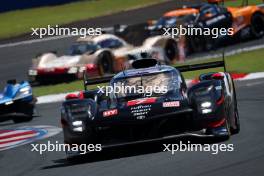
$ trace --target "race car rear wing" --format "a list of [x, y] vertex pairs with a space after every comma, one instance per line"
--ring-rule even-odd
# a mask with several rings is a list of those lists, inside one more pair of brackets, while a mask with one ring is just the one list
[[86, 88], [86, 86], [91, 85], [105, 83], [109, 82], [112, 78], [113, 78], [114, 74], [108, 76], [96, 78], [88, 79], [86, 75], [87, 75], [84, 71], [84, 78], [83, 78], [85, 90]]
[[[185, 72], [199, 70], [214, 68], [216, 68], [223, 67], [225, 72], [226, 72], [226, 66], [225, 62], [224, 57], [223, 55], [223, 60], [221, 61], [212, 62], [206, 63], [196, 64], [180, 66], [176, 66], [175, 68], [179, 70], [181, 72]], [[83, 79], [84, 83], [84, 87], [86, 91], [88, 85], [90, 85], [106, 83], [111, 82], [109, 81], [113, 78], [114, 74], [103, 77], [96, 78], [90, 79], [87, 78], [87, 74], [85, 73], [84, 72], [84, 77]]]
[[199, 70], [207, 69], [212, 68], [224, 67], [225, 72], [226, 70], [225, 62], [223, 61], [218, 61], [214, 62], [205, 63], [190, 65], [178, 66], [174, 67], [177, 69], [181, 72], [185, 72]]

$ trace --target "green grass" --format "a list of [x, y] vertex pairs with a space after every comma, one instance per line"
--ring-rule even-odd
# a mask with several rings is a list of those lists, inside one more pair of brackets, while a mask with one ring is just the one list
[[[226, 1], [225, 4], [227, 6], [241, 6], [243, 2], [243, 0], [228, 0], [230, 1]], [[263, 0], [248, 0], [249, 5], [256, 5], [264, 3], [263, 2]]]
[[83, 0], [83, 1], [62, 5], [50, 7], [45, 7], [13, 11], [0, 14], [0, 38], [5, 38], [29, 32], [32, 32], [31, 28], [43, 27], [47, 27], [47, 25], [57, 25], [67, 24], [73, 22], [90, 18], [104, 15], [121, 11], [133, 8], [135, 8], [165, 1], [166, 0]]
[[[263, 72], [264, 70], [264, 49], [260, 49], [262, 50], [259, 50], [243, 53], [237, 55], [226, 57], [226, 59], [227, 71], [233, 73], [242, 73]], [[61, 93], [83, 90], [83, 82], [78, 80], [70, 83], [66, 83], [55, 85], [36, 87], [33, 88], [33, 91], [36, 96]], [[217, 71], [223, 71], [222, 67], [215, 69], [211, 69], [203, 70], [188, 72], [184, 73], [184, 77], [187, 79], [198, 77], [200, 74], [208, 72]], [[220, 59], [207, 59], [209, 60], [190, 61], [186, 63], [191, 64], [193, 64], [209, 62], [216, 61]], [[96, 85], [94, 85], [87, 88], [92, 89], [96, 87]]]
[[[25, 33], [32, 32], [30, 28], [46, 27], [49, 25], [61, 25], [86, 19], [104, 15], [113, 13], [129, 9], [167, 1], [165, 0], [84, 0], [79, 2], [75, 2], [63, 5], [48, 7], [44, 7], [29, 9], [13, 11], [0, 14], [0, 38], [6, 38], [16, 36]], [[234, 1], [227, 1], [225, 4], [228, 6], [239, 6], [242, 4], [242, 0], [236, 0]], [[263, 3], [263, 0], [249, 0], [249, 3], [252, 5]]]
[[[264, 53], [264, 49], [259, 49], [261, 50], [257, 50], [249, 52], [242, 53], [235, 55], [226, 57], [226, 68], [228, 72], [233, 73], [244, 73], [263, 72], [264, 70], [264, 57], [263, 59]], [[197, 77], [201, 74], [206, 72], [215, 71], [223, 71], [223, 68], [217, 68], [215, 69], [211, 69], [188, 72], [187, 72], [183, 74], [186, 79]], [[205, 60], [193, 61], [188, 62], [188, 64], [196, 64], [208, 62], [217, 61], [220, 59], [218, 58], [214, 59], [209, 59]]]
[[[33, 87], [33, 92], [35, 96], [40, 96], [44, 95], [55, 94], [71, 92], [77, 91], [84, 90], [83, 81], [79, 80], [68, 83], [63, 83], [54, 85], [42, 86], [37, 87]], [[99, 84], [101, 85], [92, 85], [88, 86], [88, 89], [94, 89], [98, 87], [96, 86], [100, 86], [104, 84]]]

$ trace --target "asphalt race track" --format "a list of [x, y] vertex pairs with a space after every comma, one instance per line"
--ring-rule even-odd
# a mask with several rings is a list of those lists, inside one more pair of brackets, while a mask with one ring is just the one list
[[[206, 152], [178, 152], [174, 155], [168, 152], [162, 152], [163, 148], [162, 143], [156, 143], [144, 144], [115, 148], [98, 153], [88, 155], [79, 163], [71, 164], [66, 161], [64, 152], [46, 152], [41, 155], [39, 153], [31, 151], [32, 147], [28, 144], [4, 151], [0, 151], [0, 175], [3, 176], [56, 176], [60, 175], [67, 176], [75, 175], [82, 176], [88, 176], [105, 175], [109, 176], [126, 175], [140, 175], [149, 176], [162, 175], [203, 176], [220, 175], [231, 176], [235, 175], [244, 176], [262, 176], [264, 172], [263, 162], [264, 164], [264, 130], [263, 126], [264, 122], [264, 96], [263, 91], [264, 79], [260, 79], [250, 81], [236, 82], [239, 110], [241, 122], [241, 132], [237, 135], [232, 136], [231, 139], [225, 142], [227, 144], [234, 144], [235, 151], [231, 152], [221, 152], [216, 155]], [[37, 53], [52, 50], [64, 51], [74, 39], [72, 38], [64, 38], [66, 39], [55, 40], [38, 43], [8, 47], [0, 47], [0, 86], [1, 88], [5, 80], [13, 78], [21, 79], [25, 79], [28, 68], [32, 57]], [[60, 127], [60, 103], [53, 104], [43, 104], [37, 106], [37, 116], [31, 122], [27, 123], [15, 124], [11, 121], [0, 122], [0, 130], [25, 126], [48, 125]], [[169, 9], [174, 9], [178, 4], [170, 2], [148, 8], [148, 13], [144, 10], [138, 10], [131, 23], [140, 22], [149, 19], [149, 17], [140, 18], [148, 14], [153, 14], [153, 18], [157, 17]], [[49, 138], [37, 141], [34, 143], [47, 144], [48, 140], [52, 143], [58, 142], [63, 144], [63, 137], [61, 133]], [[112, 16], [113, 20], [119, 20], [120, 24], [125, 24], [127, 20], [124, 16], [125, 13], [136, 13], [135, 12], [123, 12]], [[100, 20], [91, 20], [98, 22], [98, 26], [109, 26], [101, 17]], [[245, 45], [263, 44], [263, 40], [240, 44]], [[180, 139], [175, 139], [169, 143], [178, 143]]]
[[[2, 87], [6, 80], [16, 78], [19, 80], [27, 79], [27, 72], [31, 64], [31, 59], [37, 55], [37, 54], [49, 51], [56, 51], [60, 54], [65, 53], [72, 43], [76, 38], [74, 37], [64, 38], [64, 39], [44, 41], [39, 43], [35, 43], [23, 45], [3, 47], [0, 46], [0, 71], [1, 69], [0, 78], [0, 87]], [[180, 0], [175, 1], [171, 1], [164, 3], [140, 9], [138, 9], [117, 13], [109, 16], [99, 17], [84, 21], [81, 21], [75, 24], [69, 25], [76, 27], [111, 27], [116, 24], [134, 24], [138, 23], [145, 22], [150, 19], [155, 19], [160, 17], [164, 13], [169, 10], [172, 10], [185, 4], [189, 5], [194, 2], [200, 2], [193, 0], [188, 1]], [[0, 42], [3, 45], [7, 43], [18, 42], [19, 38], [17, 39], [13, 39], [1, 41]], [[30, 39], [30, 34], [25, 37]]]
[[[49, 51], [56, 51], [60, 54], [65, 53], [70, 46], [76, 38], [72, 37], [64, 38], [56, 40], [51, 40], [40, 42], [28, 44], [24, 44], [12, 46], [7, 46], [7, 44], [30, 38], [30, 33], [24, 38], [18, 38], [7, 40], [0, 41], [0, 89], [5, 85], [6, 80], [11, 79], [23, 80], [27, 79], [27, 74], [28, 70], [31, 65], [31, 61], [37, 54]], [[193, 1], [197, 3], [201, 0], [177, 0], [169, 1], [161, 4], [155, 5], [149, 7], [117, 13], [113, 15], [102, 17], [95, 18], [88, 20], [79, 22], [75, 24], [71, 24], [70, 26], [85, 27], [110, 27], [116, 24], [134, 24], [138, 23], [145, 22], [150, 19], [156, 19], [158, 18], [167, 11], [172, 10], [183, 5], [183, 4], [188, 5], [193, 4]], [[226, 51], [237, 49], [243, 47], [259, 45], [264, 43], [264, 39], [259, 39], [261, 40], [256, 40], [247, 42], [243, 42], [236, 45], [225, 48]], [[195, 54], [199, 57], [204, 55], [203, 53], [201, 54]], [[223, 49], [219, 49], [220, 54]]]
[[[200, 175], [205, 176], [216, 175], [214, 176], [223, 175], [227, 176], [232, 175], [247, 176], [251, 175], [258, 176], [262, 176], [264, 172], [263, 164], [264, 162], [264, 155], [263, 151], [264, 145], [264, 127], [263, 129], [264, 120], [263, 116], [264, 112], [264, 96], [263, 91], [264, 79], [241, 82], [236, 82], [242, 131], [237, 135], [232, 136], [230, 140], [225, 142], [234, 144], [235, 151], [231, 152], [221, 152], [216, 155], [206, 152], [178, 152], [174, 155], [168, 152], [162, 152], [162, 143], [143, 144], [108, 150], [101, 153], [91, 154], [84, 158], [81, 163], [71, 164], [66, 161], [64, 152], [47, 152], [41, 155], [39, 153], [31, 151], [32, 147], [28, 144], [12, 149], [0, 152], [0, 163], [1, 175], [6, 176], [39, 176], [46, 175], [53, 176], [62, 175], [67, 176], [76, 175], [80, 176], [83, 175], [105, 175], [109, 176], [124, 175], [136, 175], [153, 176], [158, 175]], [[19, 126], [27, 125], [48, 125], [59, 126], [59, 110], [60, 104], [47, 104], [37, 106], [39, 117], [36, 117], [32, 122], [28, 123], [19, 124]], [[37, 142], [37, 143], [46, 144], [48, 139], [54, 144], [56, 140], [63, 144], [63, 138], [62, 133], [57, 135]], [[0, 129], [12, 128], [18, 126], [9, 121], [7, 121], [0, 124]], [[176, 139], [170, 143], [178, 143]]]

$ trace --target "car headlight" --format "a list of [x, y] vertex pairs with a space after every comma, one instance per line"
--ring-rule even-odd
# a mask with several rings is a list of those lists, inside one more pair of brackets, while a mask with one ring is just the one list
[[203, 114], [207, 114], [212, 112], [212, 109], [203, 109], [202, 112]]
[[23, 98], [24, 97], [32, 94], [31, 88], [28, 86], [26, 87], [24, 87], [19, 90], [15, 97], [15, 99]]
[[73, 121], [72, 123], [73, 127], [73, 131], [77, 132], [81, 132], [85, 129], [83, 121], [77, 120], [78, 121]]
[[85, 71], [86, 69], [86, 67], [80, 67], [79, 72], [81, 72], [81, 73]]
[[202, 108], [210, 108], [212, 105], [212, 103], [207, 101], [208, 102], [202, 102], [201, 105]]
[[37, 70], [29, 70], [28, 73], [30, 76], [36, 76], [37, 74]]
[[72, 131], [79, 132], [83, 132], [84, 130], [84, 128], [82, 127], [76, 127], [72, 129], [74, 130]]
[[69, 74], [73, 74], [77, 73], [78, 69], [77, 67], [71, 67], [68, 71]]
[[79, 120], [75, 121], [73, 121], [72, 124], [74, 126], [82, 126], [83, 124], [83, 122]]
[[209, 101], [203, 101], [205, 102], [201, 102], [200, 106], [201, 108], [202, 114], [207, 114], [212, 112], [212, 103]]

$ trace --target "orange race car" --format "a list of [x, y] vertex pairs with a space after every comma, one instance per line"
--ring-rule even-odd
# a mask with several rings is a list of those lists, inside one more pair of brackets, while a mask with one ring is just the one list
[[[259, 38], [263, 37], [264, 33], [264, 10], [261, 6], [253, 5], [249, 5], [237, 7], [227, 7], [220, 5], [223, 0], [209, 0], [209, 3], [205, 3], [199, 6], [201, 7], [196, 7], [199, 12], [196, 16], [196, 19], [191, 21], [184, 21], [185, 26], [191, 25], [195, 28], [200, 28], [204, 30], [208, 29], [212, 32], [215, 28], [219, 29], [217, 35], [214, 36], [210, 35], [192, 35], [182, 36], [185, 42], [184, 46], [186, 51], [190, 52], [197, 52], [207, 50], [211, 50], [218, 47], [220, 45], [236, 42], [246, 39], [255, 38]], [[225, 29], [229, 32], [222, 34], [221, 31]], [[246, 2], [242, 4], [247, 4]]]
[[[190, 35], [180, 36], [184, 42], [180, 42], [177, 44], [185, 46], [179, 47], [180, 48], [184, 47], [187, 54], [189, 53], [198, 52], [206, 50], [210, 50], [224, 44], [236, 41], [240, 41], [244, 39], [252, 38], [261, 38], [264, 34], [264, 9], [259, 6], [255, 5], [249, 6], [247, 2], [243, 2], [243, 5], [239, 7], [227, 7], [223, 6], [225, 0], [208, 0], [207, 3], [203, 3], [170, 11], [166, 13], [155, 23], [149, 27], [151, 35], [160, 35], [164, 34], [164, 28], [177, 28], [180, 24], [186, 26], [184, 27], [192, 26], [195, 28], [201, 28], [201, 30], [218, 28], [218, 33], [216, 37], [212, 37], [212, 35]], [[224, 29], [228, 30], [228, 35], [221, 33], [220, 29]]]

